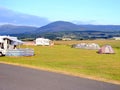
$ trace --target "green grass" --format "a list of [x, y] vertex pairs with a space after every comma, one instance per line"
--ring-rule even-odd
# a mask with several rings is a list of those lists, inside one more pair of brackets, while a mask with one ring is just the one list
[[[12, 63], [17, 63], [21, 64], [34, 66], [55, 71], [66, 72], [70, 74], [79, 76], [83, 75], [95, 78], [102, 78], [108, 80], [113, 80], [119, 82], [120, 82], [120, 41], [115, 41], [111, 40], [109, 41], [101, 40], [97, 40], [95, 41], [72, 41], [60, 42], [56, 42], [54, 43], [58, 45], [52, 46], [28, 46], [26, 47], [28, 48], [33, 48], [35, 52], [35, 56], [29, 57], [0, 57], [0, 61], [3, 62], [1, 61]], [[78, 43], [81, 42], [95, 42], [101, 45], [108, 44], [112, 45], [116, 53], [117, 54], [100, 54], [96, 53], [96, 50], [88, 50], [71, 48], [70, 44], [71, 45], [74, 43]], [[21, 47], [25, 47], [27, 46], [24, 46]]]

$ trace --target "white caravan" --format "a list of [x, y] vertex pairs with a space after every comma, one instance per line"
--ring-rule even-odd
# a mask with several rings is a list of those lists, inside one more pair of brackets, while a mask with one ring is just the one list
[[43, 38], [36, 38], [35, 43], [35, 45], [40, 45], [44, 46], [47, 45], [47, 46], [51, 45], [51, 40]]
[[5, 36], [0, 36], [0, 56], [5, 55], [7, 51], [8, 50], [12, 50], [16, 48], [16, 46], [21, 44], [24, 43], [16, 38], [18, 37]]

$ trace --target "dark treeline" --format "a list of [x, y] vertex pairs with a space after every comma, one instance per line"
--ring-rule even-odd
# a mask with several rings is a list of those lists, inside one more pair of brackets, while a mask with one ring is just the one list
[[63, 38], [71, 38], [73, 40], [83, 40], [92, 39], [90, 40], [95, 39], [110, 39], [114, 37], [120, 37], [120, 31], [114, 31], [116, 32], [110, 31], [111, 32], [106, 31], [108, 32], [100, 31], [62, 31], [58, 32], [46, 32], [35, 34], [37, 33], [31, 33], [17, 34], [11, 34], [12, 36], [16, 36], [20, 39], [34, 40], [36, 38], [41, 37], [48, 38], [52, 40], [61, 40]]

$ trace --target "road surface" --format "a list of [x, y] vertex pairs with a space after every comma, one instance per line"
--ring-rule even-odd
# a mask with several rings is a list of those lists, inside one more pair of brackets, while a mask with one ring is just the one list
[[16, 66], [4, 64], [0, 64], [0, 90], [120, 90], [120, 85], [116, 85], [108, 83], [97, 81], [87, 79], [83, 78], [76, 77], [72, 76], [64, 75], [56, 73], [50, 72], [39, 70], [38, 70], [27, 68]]

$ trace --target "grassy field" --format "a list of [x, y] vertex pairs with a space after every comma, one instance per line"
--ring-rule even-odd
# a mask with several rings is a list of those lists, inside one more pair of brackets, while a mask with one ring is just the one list
[[[53, 46], [23, 46], [21, 47], [29, 48], [33, 48], [35, 52], [35, 56], [29, 57], [0, 57], [0, 62], [4, 62], [21, 64], [33, 66], [44, 69], [52, 71], [64, 73], [78, 76], [91, 78], [106, 81], [110, 81], [120, 83], [120, 41], [110, 40], [95, 40], [91, 41], [55, 41], [55, 45]], [[93, 43], [97, 43], [101, 46], [105, 44], [109, 44], [114, 48], [115, 52], [115, 54], [98, 54], [96, 50], [91, 50], [79, 49], [71, 48], [71, 45], [76, 43], [80, 43], [81, 42], [90, 43], [95, 42]]]

